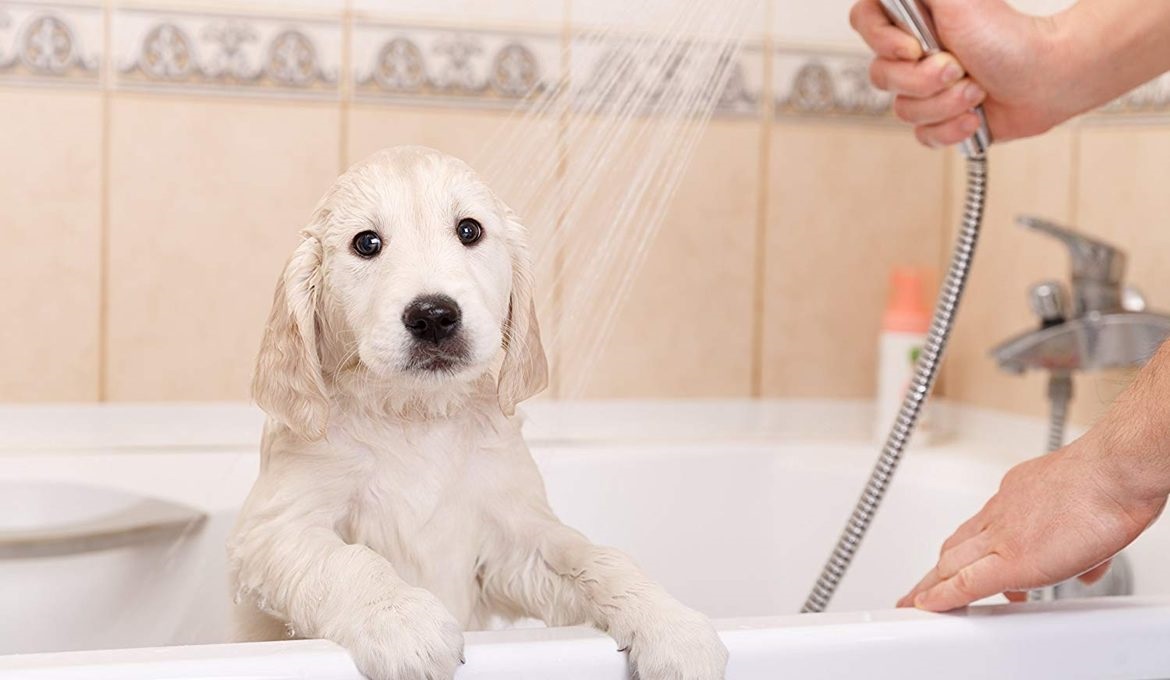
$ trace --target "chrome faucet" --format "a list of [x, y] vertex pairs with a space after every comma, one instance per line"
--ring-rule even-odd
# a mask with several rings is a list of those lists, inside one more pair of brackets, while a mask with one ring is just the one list
[[1041, 327], [1010, 339], [991, 350], [993, 355], [1002, 370], [1017, 374], [1036, 369], [1057, 373], [1111, 369], [1144, 364], [1170, 334], [1170, 316], [1146, 311], [1144, 299], [1136, 290], [1123, 286], [1126, 258], [1119, 248], [1038, 218], [1022, 217], [1017, 220], [1023, 226], [1058, 239], [1067, 246], [1071, 257], [1071, 299], [1062, 282], [1048, 281], [1035, 285], [1030, 292], [1032, 306], [1040, 318]]
[[[994, 348], [992, 354], [1001, 369], [1017, 374], [1036, 369], [1047, 371], [1049, 376], [1047, 394], [1051, 407], [1047, 449], [1052, 452], [1063, 445], [1068, 407], [1072, 397], [1072, 374], [1079, 371], [1103, 370], [1144, 364], [1170, 335], [1170, 316], [1147, 311], [1144, 297], [1135, 289], [1123, 285], [1126, 257], [1117, 247], [1038, 218], [1021, 217], [1016, 220], [1023, 226], [1057, 239], [1067, 246], [1071, 260], [1071, 298], [1062, 281], [1045, 281], [1034, 285], [1029, 292], [1030, 305], [1040, 320], [1040, 327], [1012, 338]], [[1029, 600], [1038, 601], [1082, 597], [1128, 595], [1133, 593], [1132, 573], [1123, 554], [1115, 557], [1111, 573], [1090, 587], [1074, 580], [1048, 588], [1030, 591]]]

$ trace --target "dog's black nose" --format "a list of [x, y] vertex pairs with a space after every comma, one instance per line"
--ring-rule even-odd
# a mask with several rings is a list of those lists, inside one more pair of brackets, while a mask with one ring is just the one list
[[416, 299], [408, 305], [403, 314], [403, 324], [417, 340], [438, 343], [456, 333], [459, 328], [461, 320], [461, 311], [459, 305], [450, 297], [443, 295], [427, 295]]

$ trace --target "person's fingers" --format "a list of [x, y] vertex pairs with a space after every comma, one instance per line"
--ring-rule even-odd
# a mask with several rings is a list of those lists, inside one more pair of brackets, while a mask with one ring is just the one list
[[899, 599], [896, 606], [900, 608], [907, 607], [913, 607], [916, 596], [920, 593], [932, 587], [941, 581], [937, 567], [932, 569], [905, 595]]
[[860, 0], [853, 5], [850, 14], [850, 24], [876, 55], [883, 58], [917, 61], [922, 57], [922, 50], [917, 40], [904, 31], [892, 24], [878, 0]]
[[1097, 582], [1107, 574], [1111, 566], [1112, 559], [1107, 561], [1080, 575], [1077, 579], [1087, 585], [1091, 585]]
[[1028, 601], [1028, 593], [1019, 591], [1010, 591], [1003, 593], [1008, 600], [1013, 603], [1022, 603]]
[[985, 534], [981, 533], [943, 552], [936, 567], [939, 577], [944, 580], [950, 578], [966, 567], [978, 561], [990, 552], [990, 543]]
[[925, 99], [918, 99], [902, 96], [897, 97], [894, 102], [893, 109], [896, 116], [903, 121], [915, 125], [931, 125], [944, 122], [968, 112], [983, 102], [987, 93], [978, 85], [968, 79], [963, 79], [939, 95]]
[[985, 509], [981, 510], [958, 527], [954, 532], [942, 545], [940, 551], [940, 556], [948, 550], [982, 532], [987, 524]]
[[917, 596], [914, 603], [917, 608], [938, 612], [950, 611], [989, 596], [1005, 592], [1016, 586], [1007, 562], [997, 554], [990, 554], [960, 570], [956, 574]]
[[939, 124], [918, 127], [915, 131], [916, 137], [922, 144], [934, 148], [956, 144], [970, 138], [979, 128], [980, 122], [979, 117], [972, 112]]
[[870, 65], [870, 79], [875, 87], [893, 94], [918, 98], [928, 98], [939, 94], [959, 81], [966, 73], [954, 57], [946, 53], [940, 53], [918, 62], [877, 58]]
[[[982, 532], [986, 525], [985, 514], [985, 508], [959, 526], [955, 531], [942, 545], [939, 555], [941, 561], [944, 555], [957, 546], [967, 542]], [[897, 607], [911, 607], [917, 594], [932, 587], [942, 580], [939, 570], [939, 566], [937, 563], [926, 575], [897, 602]]]
[[965, 567], [979, 560], [988, 553], [988, 542], [984, 534], [978, 534], [962, 542], [944, 549], [936, 566], [905, 595], [897, 603], [897, 607], [908, 607], [913, 606], [917, 595], [933, 588], [941, 582], [951, 577]]

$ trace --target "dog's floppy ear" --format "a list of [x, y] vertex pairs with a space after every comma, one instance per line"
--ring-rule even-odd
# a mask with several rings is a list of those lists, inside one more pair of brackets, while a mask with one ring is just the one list
[[498, 379], [498, 401], [505, 415], [514, 415], [516, 405], [544, 389], [548, 383], [548, 365], [542, 343], [535, 309], [533, 273], [527, 243], [527, 229], [508, 211], [507, 237], [511, 254], [512, 276], [508, 315], [504, 331], [504, 356]]
[[252, 397], [263, 410], [301, 436], [316, 441], [325, 435], [329, 406], [317, 344], [318, 298], [320, 294], [322, 250], [320, 242], [313, 234], [303, 233], [303, 239], [290, 258], [277, 286], [272, 307], [261, 346], [252, 385]]

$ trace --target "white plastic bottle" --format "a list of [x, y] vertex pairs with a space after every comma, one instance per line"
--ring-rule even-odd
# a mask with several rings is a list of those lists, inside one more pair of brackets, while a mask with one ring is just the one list
[[[924, 346], [931, 319], [931, 315], [925, 303], [923, 276], [920, 271], [909, 268], [896, 268], [891, 275], [889, 300], [883, 318], [879, 341], [875, 431], [878, 442], [884, 442], [897, 415], [908, 387], [912, 379], [916, 362]], [[925, 408], [920, 416], [912, 442], [919, 444], [929, 444], [931, 429], [929, 414]]]

